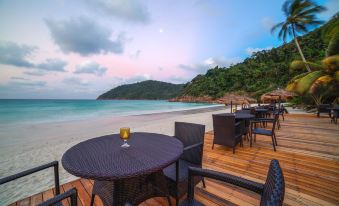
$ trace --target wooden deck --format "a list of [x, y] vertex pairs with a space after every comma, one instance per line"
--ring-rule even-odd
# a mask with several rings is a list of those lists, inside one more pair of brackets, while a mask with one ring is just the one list
[[[257, 140], [251, 149], [246, 141], [243, 148], [238, 148], [233, 156], [231, 149], [221, 146], [215, 146], [214, 150], [210, 149], [213, 137], [213, 132], [206, 133], [204, 151], [203, 167], [236, 175], [252, 180], [260, 182], [264, 182], [270, 160], [274, 158], [279, 160], [283, 170], [286, 182], [285, 205], [339, 205], [339, 125], [330, 124], [328, 118], [316, 118], [315, 115], [286, 115], [285, 121], [282, 123], [282, 127], [277, 133], [277, 139], [278, 143], [277, 152], [273, 151], [270, 137], [257, 136]], [[205, 190], [199, 183], [196, 190], [196, 199], [208, 205], [258, 205], [260, 198], [257, 194], [223, 183], [208, 179], [207, 178]], [[75, 187], [78, 189], [79, 197], [78, 205], [89, 205], [91, 192], [93, 183], [89, 180], [81, 179], [62, 185], [62, 191]], [[42, 193], [32, 196], [11, 205], [34, 205], [53, 196], [54, 192], [52, 189]], [[167, 205], [165, 199], [161, 198], [153, 198], [141, 204], [145, 206], [152, 205]], [[100, 199], [96, 198], [95, 205], [102, 205]], [[68, 201], [63, 201], [64, 205], [69, 205]]]

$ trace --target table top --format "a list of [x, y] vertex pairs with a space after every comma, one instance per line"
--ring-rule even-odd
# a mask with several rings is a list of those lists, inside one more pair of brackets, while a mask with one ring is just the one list
[[177, 139], [173, 137], [165, 135], [152, 133], [131, 133], [131, 137], [128, 141], [130, 147], [126, 148], [122, 148], [123, 140], [121, 140], [119, 134], [108, 135], [91, 139], [78, 144], [66, 151], [62, 158], [62, 164], [66, 171], [73, 175], [84, 178], [98, 180], [105, 180], [110, 181], [114, 180], [134, 177], [147, 174], [158, 171], [168, 166], [176, 161], [181, 155], [183, 151], [183, 144]]
[[246, 113], [222, 113], [217, 115], [232, 116], [234, 115], [236, 117], [234, 118], [238, 120], [247, 119], [251, 119], [255, 118], [255, 115], [250, 114]]
[[255, 112], [267, 112], [270, 110], [268, 109], [261, 108], [257, 108], [256, 107]]

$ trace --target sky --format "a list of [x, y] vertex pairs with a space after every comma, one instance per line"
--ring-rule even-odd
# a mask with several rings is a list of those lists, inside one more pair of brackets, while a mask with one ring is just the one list
[[[216, 66], [225, 67], [241, 62], [254, 52], [279, 46], [284, 43], [269, 31], [274, 24], [285, 20], [281, 8], [283, 0], [146, 0], [24, 0], [0, 0], [0, 98], [38, 99], [93, 99], [102, 93], [119, 85], [133, 83], [151, 79], [175, 83], [186, 83], [199, 74], [205, 74], [207, 70]], [[320, 20], [327, 20], [339, 10], [339, 0], [320, 0], [315, 1], [329, 9], [318, 16]]]

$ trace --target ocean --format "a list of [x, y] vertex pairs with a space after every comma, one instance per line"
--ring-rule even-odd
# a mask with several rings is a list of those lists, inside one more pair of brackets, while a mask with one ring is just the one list
[[13, 124], [37, 123], [54, 122], [78, 120], [92, 118], [111, 116], [119, 116], [143, 114], [183, 110], [213, 106], [212, 104], [198, 103], [192, 103], [170, 102], [163, 100], [52, 100], [30, 99], [2, 99], [0, 102], [0, 125]]

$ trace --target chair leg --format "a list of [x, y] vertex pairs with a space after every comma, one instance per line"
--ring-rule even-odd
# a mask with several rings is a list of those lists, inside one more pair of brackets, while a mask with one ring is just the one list
[[179, 197], [177, 195], [175, 198], [175, 205], [177, 206], [179, 202]]
[[173, 206], [172, 205], [171, 201], [170, 196], [165, 197], [167, 198], [168, 204], [169, 206]]
[[212, 145], [212, 151], [214, 148], [214, 142]]
[[276, 151], [275, 142], [273, 135], [270, 137], [272, 138], [272, 142], [274, 150], [275, 151]]
[[275, 145], [278, 146], [275, 133], [274, 132], [273, 137], [274, 135]]
[[92, 193], [91, 198], [90, 206], [93, 206], [95, 197], [95, 194], [93, 194]]
[[280, 120], [278, 119], [277, 123], [278, 121], [278, 129], [280, 129], [281, 125], [280, 124]]
[[202, 178], [203, 188], [207, 188], [206, 187], [205, 179], [203, 178]]

